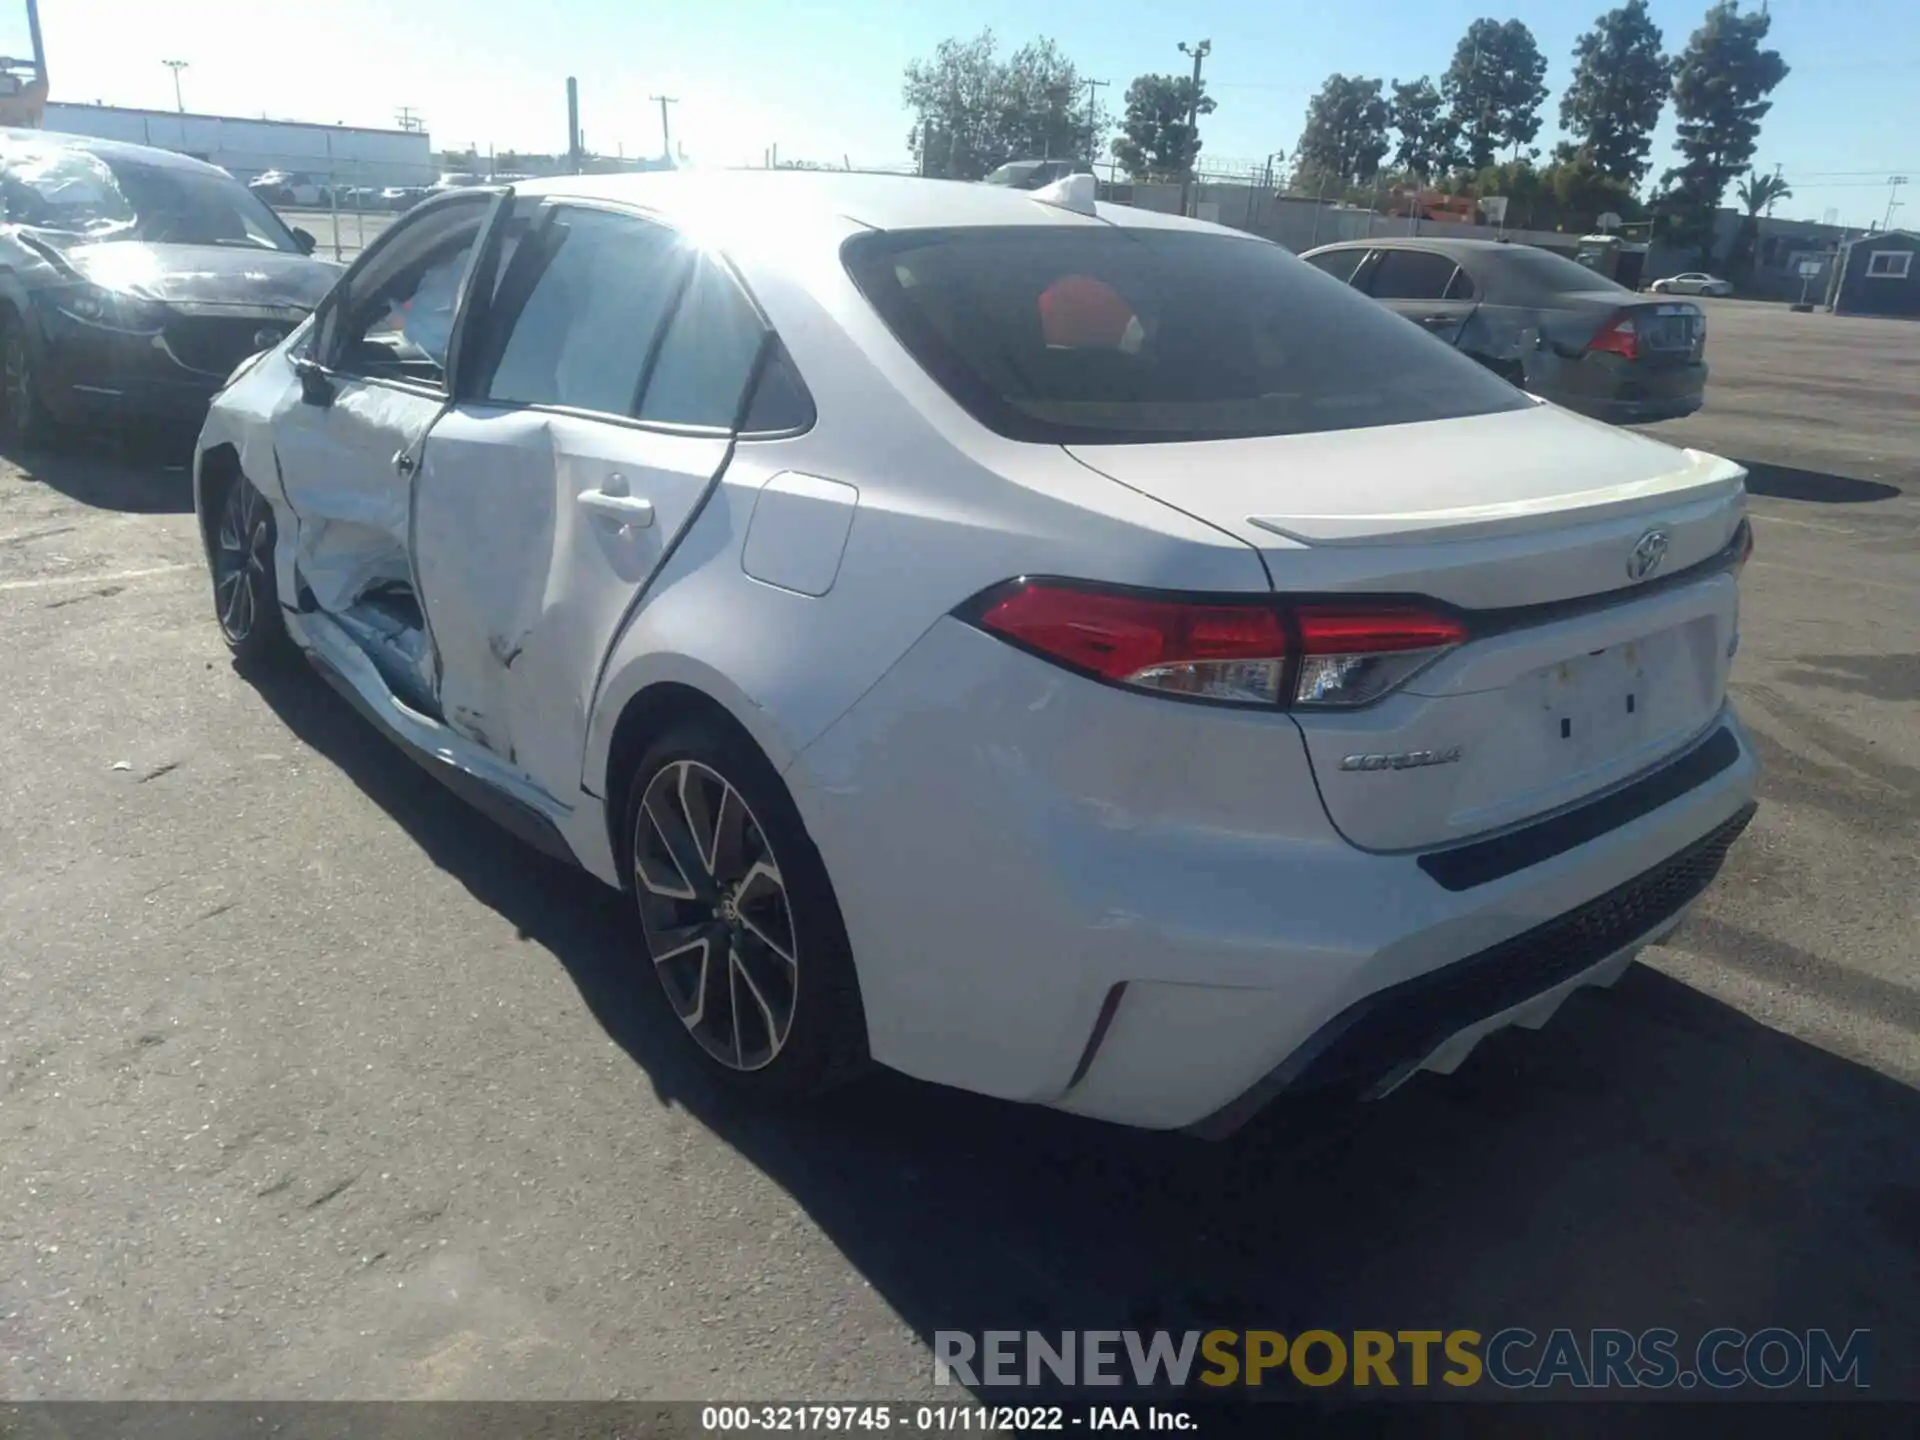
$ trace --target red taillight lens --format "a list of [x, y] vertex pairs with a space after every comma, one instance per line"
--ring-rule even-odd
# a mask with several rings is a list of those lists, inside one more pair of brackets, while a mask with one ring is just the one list
[[1637, 360], [1639, 356], [1638, 338], [1634, 320], [1631, 316], [1621, 316], [1602, 329], [1587, 345], [1588, 352], [1603, 352], [1617, 354], [1630, 361]]
[[1750, 520], [1743, 518], [1735, 537], [1736, 552], [1735, 563], [1736, 568], [1744, 567], [1752, 557], [1755, 547], [1755, 536]]
[[1296, 612], [1303, 657], [1292, 703], [1302, 708], [1351, 708], [1372, 703], [1405, 683], [1449, 649], [1468, 639], [1465, 626], [1456, 619], [1411, 607], [1358, 608], [1306, 606]]
[[[1413, 607], [1312, 605], [1291, 609], [1276, 601], [1223, 602], [1088, 589], [1056, 582], [1024, 582], [993, 600], [977, 619], [981, 627], [1055, 661], [1117, 683], [1173, 695], [1244, 704], [1290, 704], [1314, 708], [1352, 708], [1378, 700], [1468, 636], [1460, 621]], [[1288, 663], [1296, 654], [1299, 660], [1291, 691], [1287, 685]]]
[[982, 627], [1052, 659], [1120, 683], [1199, 698], [1274, 705], [1279, 699], [1288, 646], [1285, 628], [1277, 611], [1268, 603], [1208, 603], [1089, 590], [1051, 584], [1025, 583], [990, 606], [980, 618]]

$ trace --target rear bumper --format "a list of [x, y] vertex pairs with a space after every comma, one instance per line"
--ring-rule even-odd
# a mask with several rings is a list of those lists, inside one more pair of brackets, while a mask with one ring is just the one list
[[1541, 391], [1549, 399], [1588, 417], [1616, 424], [1637, 424], [1679, 418], [1701, 409], [1710, 367], [1703, 361], [1655, 368], [1646, 362], [1629, 362], [1615, 355], [1589, 354], [1557, 366], [1556, 382]]
[[1229, 1130], [1281, 1091], [1379, 1094], [1417, 1067], [1448, 1069], [1481, 1034], [1505, 1024], [1537, 1024], [1567, 990], [1612, 978], [1700, 892], [1749, 813], [1758, 767], [1731, 711], [1719, 717], [1738, 754], [1658, 804], [1625, 806], [1611, 828], [1483, 869], [1451, 889], [1410, 854], [1359, 851], [1333, 829], [1314, 785], [1298, 728], [1285, 716], [1193, 707], [1091, 685], [950, 619], [942, 622], [786, 772], [796, 801], [833, 878], [858, 968], [875, 1059], [921, 1078], [1145, 1128]]
[[1260, 1082], [1191, 1130], [1209, 1139], [1229, 1134], [1271, 1101], [1288, 1093], [1359, 1099], [1382, 1095], [1420, 1068], [1451, 1070], [1481, 1037], [1516, 1023], [1532, 1029], [1545, 1022], [1568, 994], [1585, 985], [1612, 984], [1641, 947], [1674, 926], [1688, 905], [1707, 889], [1758, 807], [1751, 801], [1712, 831], [1632, 880], [1559, 917], [1476, 954], [1366, 996], [1328, 1021]]

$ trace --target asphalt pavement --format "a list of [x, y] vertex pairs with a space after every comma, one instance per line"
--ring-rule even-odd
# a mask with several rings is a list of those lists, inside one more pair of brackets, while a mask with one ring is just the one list
[[216, 632], [178, 456], [89, 444], [0, 464], [0, 1397], [907, 1398], [935, 1394], [926, 1344], [934, 1329], [1622, 1326], [1873, 1329], [1878, 1393], [1920, 1394], [1920, 414], [1920, 327], [1712, 301], [1708, 408], [1654, 434], [1727, 452], [1750, 465], [1758, 534], [1733, 689], [1768, 763], [1761, 814], [1693, 919], [1610, 992], [1577, 996], [1544, 1031], [1498, 1035], [1452, 1077], [1421, 1076], [1386, 1101], [1343, 1116], [1271, 1115], [1223, 1146], [1134, 1133], [883, 1076], [809, 1111], [754, 1114], [716, 1096], [653, 1001], [617, 898], [489, 828], [301, 670], [253, 684], [233, 672]]

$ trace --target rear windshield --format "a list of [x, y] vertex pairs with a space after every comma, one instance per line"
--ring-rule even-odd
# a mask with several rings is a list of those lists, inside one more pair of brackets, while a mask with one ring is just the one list
[[1494, 256], [1497, 264], [1527, 289], [1535, 292], [1568, 293], [1611, 291], [1631, 293], [1611, 279], [1562, 255], [1528, 245], [1513, 245]]
[[1263, 240], [1178, 231], [1083, 225], [873, 233], [847, 242], [845, 258], [855, 283], [918, 362], [976, 419], [1009, 438], [1046, 443], [1126, 443], [1275, 435], [1360, 428], [1522, 409], [1530, 402], [1503, 381], [1392, 312]]

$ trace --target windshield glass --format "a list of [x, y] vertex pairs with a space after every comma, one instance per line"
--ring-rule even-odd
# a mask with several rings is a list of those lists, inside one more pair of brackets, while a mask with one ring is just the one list
[[1485, 368], [1423, 333], [1399, 316], [1265, 241], [1146, 229], [1049, 226], [872, 234], [849, 242], [845, 257], [856, 283], [918, 362], [982, 423], [1011, 438], [1048, 443], [1119, 443], [1273, 435], [1358, 428], [1520, 409], [1531, 402]]
[[293, 236], [268, 207], [231, 177], [95, 154], [83, 149], [29, 143], [0, 145], [0, 199], [7, 222], [99, 240], [133, 240], [157, 243], [206, 244], [298, 252]]

